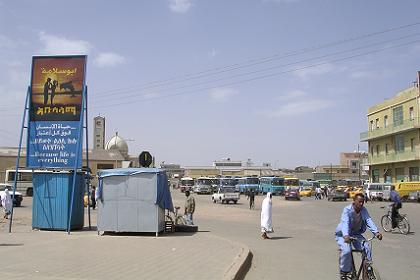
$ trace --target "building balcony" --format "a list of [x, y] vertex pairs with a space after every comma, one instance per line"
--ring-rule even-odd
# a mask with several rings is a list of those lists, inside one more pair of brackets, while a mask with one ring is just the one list
[[403, 120], [403, 121], [397, 124], [389, 124], [387, 127], [383, 128], [378, 128], [373, 130], [360, 133], [360, 141], [367, 141], [379, 138], [396, 134], [411, 130], [413, 129], [420, 128], [420, 120], [419, 118], [415, 118], [413, 119]]
[[403, 162], [407, 161], [420, 160], [420, 155], [419, 151], [415, 150], [413, 151], [402, 152], [396, 153], [390, 153], [386, 155], [382, 155], [382, 154], [378, 156], [374, 155], [369, 155], [369, 165], [387, 164], [388, 163]]

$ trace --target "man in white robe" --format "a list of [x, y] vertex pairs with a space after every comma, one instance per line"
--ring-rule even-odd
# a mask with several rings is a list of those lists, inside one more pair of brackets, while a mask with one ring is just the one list
[[1, 204], [4, 209], [4, 218], [7, 219], [11, 213], [12, 207], [12, 199], [8, 188], [6, 188], [4, 192], [1, 195]]
[[272, 196], [271, 192], [268, 192], [266, 198], [263, 199], [261, 210], [261, 237], [264, 239], [268, 239], [267, 233], [269, 233], [274, 232], [272, 224]]

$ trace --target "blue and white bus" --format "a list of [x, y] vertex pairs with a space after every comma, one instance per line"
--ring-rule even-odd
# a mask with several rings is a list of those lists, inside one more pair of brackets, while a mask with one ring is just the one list
[[285, 182], [284, 178], [276, 177], [260, 177], [260, 191], [264, 194], [268, 192], [270, 192], [274, 195], [275, 194], [280, 195], [284, 195], [285, 187]]
[[259, 191], [259, 186], [260, 182], [258, 177], [240, 177], [242, 178], [238, 178], [237, 188], [238, 188], [240, 193], [245, 193], [252, 190], [256, 193], [260, 192]]
[[219, 187], [231, 187], [235, 188], [235, 191], [238, 191], [236, 187], [237, 187], [238, 179], [233, 177], [220, 177], [219, 180]]

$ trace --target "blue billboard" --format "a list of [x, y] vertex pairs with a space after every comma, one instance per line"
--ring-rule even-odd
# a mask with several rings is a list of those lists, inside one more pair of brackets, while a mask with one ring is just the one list
[[27, 168], [59, 168], [70, 169], [82, 167], [82, 145], [83, 141], [81, 116], [83, 112], [83, 102], [85, 91], [86, 56], [33, 56], [32, 70], [27, 148]]

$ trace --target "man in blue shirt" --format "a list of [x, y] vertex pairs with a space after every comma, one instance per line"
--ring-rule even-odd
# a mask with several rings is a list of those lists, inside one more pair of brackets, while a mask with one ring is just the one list
[[392, 206], [391, 218], [392, 220], [392, 228], [396, 228], [398, 225], [397, 218], [399, 215], [398, 208], [399, 210], [402, 206], [401, 199], [399, 195], [395, 190], [395, 186], [393, 184], [391, 187], [390, 198], [393, 203]]
[[[378, 229], [371, 218], [366, 208], [363, 206], [365, 201], [362, 192], [355, 195], [352, 203], [344, 208], [342, 213], [340, 222], [337, 227], [335, 232], [336, 240], [341, 252], [340, 257], [340, 265], [341, 279], [345, 279], [352, 269], [351, 252], [352, 249], [351, 244], [358, 250], [362, 250], [362, 244], [359, 240], [352, 241], [351, 237], [359, 239], [364, 239], [363, 235], [367, 227], [380, 241], [383, 236], [379, 233]], [[368, 260], [372, 261], [370, 248], [368, 243], [365, 243], [365, 248]]]

